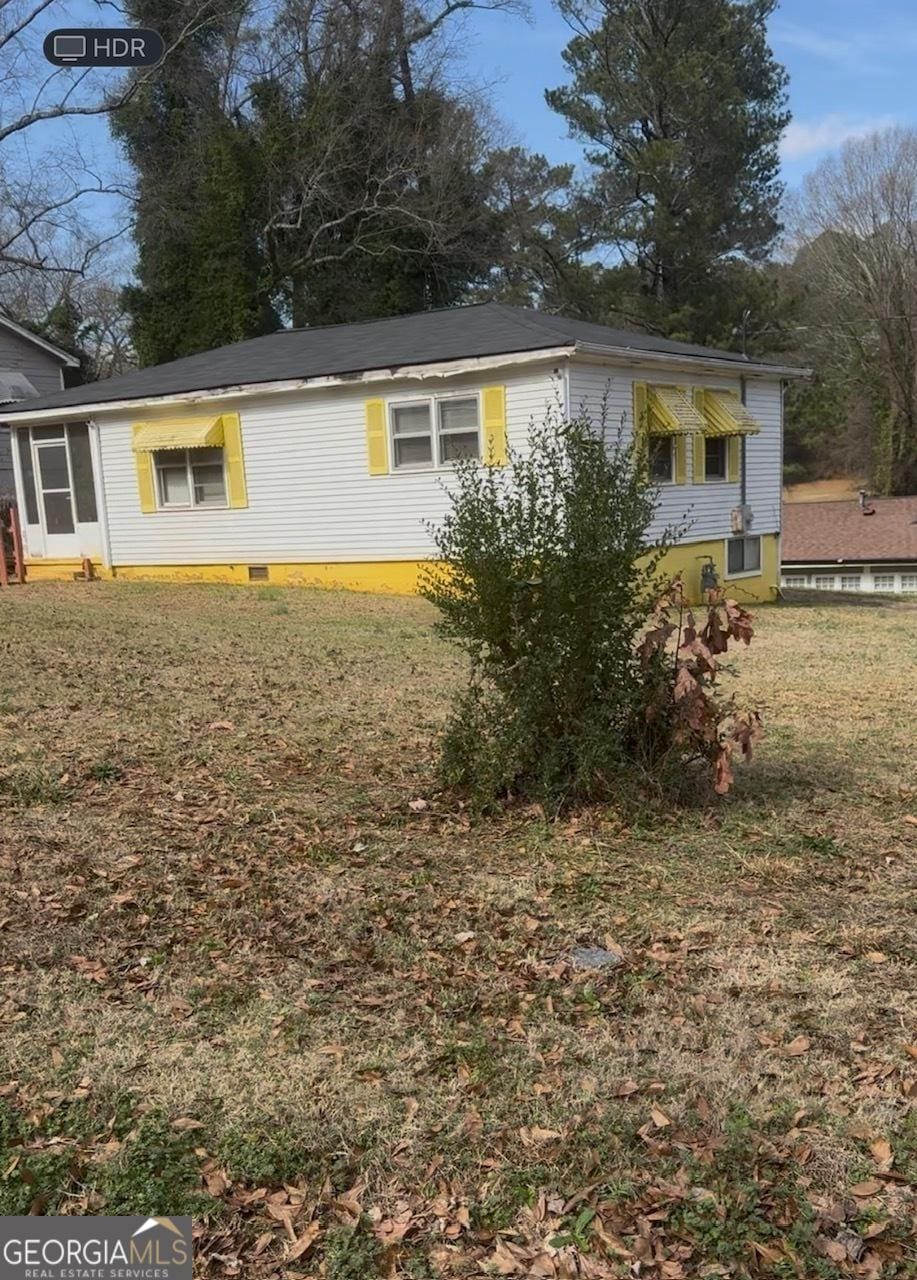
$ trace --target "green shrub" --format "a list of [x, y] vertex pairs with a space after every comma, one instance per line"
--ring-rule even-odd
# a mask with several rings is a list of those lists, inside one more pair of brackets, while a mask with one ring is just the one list
[[734, 739], [748, 753], [757, 728], [711, 698], [727, 638], [750, 639], [749, 615], [721, 598], [711, 601], [706, 626], [697, 628], [678, 591], [659, 577], [659, 562], [681, 531], [669, 528], [649, 546], [647, 535], [658, 495], [647, 477], [644, 448], [587, 419], [566, 420], [550, 413], [542, 424], [532, 424], [526, 451], [511, 451], [509, 468], [499, 469], [471, 461], [458, 465], [449, 510], [439, 526], [429, 526], [441, 558], [421, 576], [421, 593], [440, 610], [439, 632], [464, 650], [471, 660], [470, 684], [457, 698], [443, 740], [442, 763], [445, 784], [464, 788], [479, 810], [514, 795], [538, 801], [554, 812], [573, 802], [611, 799], [683, 779], [686, 763], [701, 759], [714, 766], [719, 790], [727, 789]]

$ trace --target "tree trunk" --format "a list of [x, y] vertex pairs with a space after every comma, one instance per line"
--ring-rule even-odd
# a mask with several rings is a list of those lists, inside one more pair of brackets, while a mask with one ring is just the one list
[[292, 325], [297, 328], [304, 327], [308, 324], [307, 301], [307, 290], [305, 277], [298, 273], [294, 273], [291, 280], [290, 289]]

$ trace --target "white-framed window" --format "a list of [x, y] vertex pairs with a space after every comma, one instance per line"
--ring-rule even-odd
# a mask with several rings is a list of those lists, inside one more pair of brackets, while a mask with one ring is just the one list
[[856, 592], [861, 590], [861, 584], [862, 580], [860, 575], [841, 575], [841, 591], [852, 591]]
[[807, 583], [807, 579], [805, 575], [783, 575], [782, 580], [782, 585], [789, 587], [804, 588]]
[[834, 575], [816, 575], [814, 579], [814, 585], [816, 589], [825, 590], [835, 590], [836, 579]]
[[917, 593], [917, 574], [902, 574], [901, 579], [901, 591], [905, 593]]
[[461, 460], [481, 458], [480, 401], [477, 393], [394, 402], [389, 405], [392, 465], [394, 470], [429, 469], [448, 466]]
[[873, 589], [878, 592], [895, 592], [895, 574], [874, 574], [873, 579]]
[[206, 447], [181, 450], [159, 450], [154, 452], [153, 458], [156, 480], [157, 503], [160, 509], [169, 510], [202, 507], [227, 507], [227, 497], [223, 448]]
[[727, 446], [727, 438], [722, 436], [705, 437], [705, 481], [726, 481], [728, 475]]
[[671, 436], [663, 435], [652, 435], [649, 439], [648, 459], [650, 476], [652, 481], [657, 484], [672, 483], [674, 478], [674, 441]]
[[761, 536], [732, 537], [726, 541], [726, 551], [727, 577], [749, 576], [760, 573], [761, 567]]

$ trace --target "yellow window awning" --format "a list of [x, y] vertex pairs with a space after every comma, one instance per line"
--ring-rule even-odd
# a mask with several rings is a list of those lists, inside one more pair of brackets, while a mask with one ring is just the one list
[[683, 387], [651, 385], [647, 389], [647, 429], [650, 435], [667, 435], [676, 436], [702, 432], [706, 429], [704, 419], [694, 404], [689, 393]]
[[145, 423], [136, 423], [133, 427], [133, 448], [135, 452], [145, 452], [212, 447], [222, 447], [224, 443], [224, 433], [223, 416], [212, 418], [171, 418]]
[[703, 430], [706, 435], [714, 437], [757, 434], [760, 430], [760, 426], [748, 411], [737, 393], [729, 390], [705, 390], [703, 394], [703, 404], [705, 424]]

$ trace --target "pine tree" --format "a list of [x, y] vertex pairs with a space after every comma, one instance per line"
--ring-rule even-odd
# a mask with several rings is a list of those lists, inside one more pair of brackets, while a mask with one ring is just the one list
[[[621, 249], [623, 263], [610, 281], [618, 311], [659, 331], [703, 341], [722, 337], [722, 311], [710, 307], [711, 292], [736, 263], [763, 262], [779, 231], [778, 142], [789, 118], [786, 108], [786, 75], [767, 45], [766, 23], [778, 0], [602, 0], [585, 8], [580, 0], [559, 0], [561, 11], [578, 32], [563, 52], [571, 83], [546, 94], [549, 104], [566, 118], [574, 135], [586, 141], [595, 195], [604, 208], [604, 241]], [[598, 21], [588, 21], [597, 7]]]

